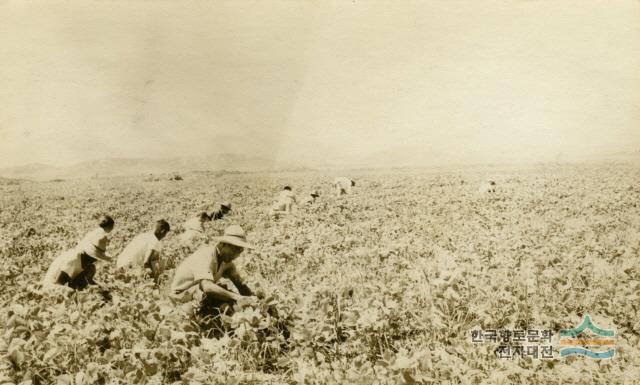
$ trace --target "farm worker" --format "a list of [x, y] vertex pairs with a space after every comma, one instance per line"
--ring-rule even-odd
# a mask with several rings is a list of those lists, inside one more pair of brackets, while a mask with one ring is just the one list
[[488, 181], [483, 182], [479, 188], [479, 193], [481, 194], [494, 193], [496, 192], [496, 182], [492, 180], [488, 180]]
[[213, 219], [205, 212], [203, 212], [198, 215], [187, 220], [183, 225], [185, 231], [181, 234], [179, 238], [181, 243], [184, 247], [189, 248], [194, 247], [199, 239], [203, 237], [205, 229], [204, 224], [211, 221]]
[[352, 191], [352, 187], [356, 186], [355, 185], [355, 181], [349, 178], [345, 177], [338, 177], [333, 180], [333, 185], [336, 191], [337, 196], [341, 196], [343, 194], [351, 194]]
[[76, 247], [67, 251], [56, 257], [50, 266], [43, 281], [43, 285], [67, 285], [74, 289], [80, 290], [85, 288], [89, 285], [98, 285], [94, 280], [96, 269], [94, 263], [99, 260], [107, 262], [111, 262], [111, 257], [106, 254], [106, 249], [109, 242], [108, 235], [114, 228], [114, 221], [109, 215], [104, 215], [100, 218], [99, 227], [90, 232], [78, 243]]
[[[213, 311], [223, 311], [237, 301], [247, 296], [253, 296], [252, 291], [244, 283], [233, 262], [245, 249], [253, 249], [254, 246], [246, 242], [246, 236], [244, 230], [239, 225], [232, 225], [226, 228], [222, 237], [217, 238], [217, 242], [214, 246], [204, 245], [188, 257], [177, 267], [169, 289], [169, 296], [176, 304], [181, 304], [186, 312], [191, 313], [194, 305], [199, 307], [201, 315]], [[225, 289], [218, 284], [219, 280], [223, 277], [229, 279], [237, 289], [239, 294]]]
[[319, 196], [318, 192], [317, 190], [313, 190], [313, 191], [301, 201], [301, 204], [306, 205], [313, 204]]
[[147, 268], [151, 270], [151, 276], [156, 280], [161, 273], [160, 256], [162, 249], [162, 240], [170, 230], [170, 226], [168, 222], [163, 219], [159, 219], [156, 223], [153, 231], [149, 231], [138, 235], [127, 245], [117, 258], [117, 267], [137, 266], [138, 267]]
[[291, 186], [285, 186], [279, 195], [275, 203], [271, 206], [270, 212], [272, 215], [283, 214], [291, 214], [293, 206], [296, 202], [296, 198], [292, 191]]
[[228, 214], [231, 210], [231, 205], [228, 201], [225, 201], [218, 203], [215, 208], [209, 215], [210, 218], [211, 216], [211, 220], [218, 220], [223, 218], [223, 216]]

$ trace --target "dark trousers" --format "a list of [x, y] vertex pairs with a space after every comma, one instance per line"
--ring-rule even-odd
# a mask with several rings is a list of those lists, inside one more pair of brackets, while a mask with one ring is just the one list
[[92, 284], [96, 271], [95, 265], [91, 264], [85, 268], [80, 274], [69, 282], [68, 286], [76, 290], [81, 290], [85, 289], [88, 285]]
[[[208, 293], [203, 293], [203, 295], [198, 312], [198, 316], [199, 315], [203, 317], [218, 316], [224, 314], [229, 316], [233, 314], [233, 306], [236, 301], [228, 300], [224, 300], [217, 297], [212, 294]], [[217, 284], [224, 289], [229, 290], [225, 284]]]

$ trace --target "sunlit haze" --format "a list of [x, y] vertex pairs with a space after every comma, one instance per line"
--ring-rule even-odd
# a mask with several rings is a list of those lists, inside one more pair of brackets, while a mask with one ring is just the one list
[[372, 162], [398, 157], [408, 164], [434, 161], [527, 162], [584, 159], [640, 149], [640, 1], [513, 1], [183, 1], [99, 1], [29, 2], [5, 1], [0, 6], [0, 168], [36, 162], [62, 166], [83, 160], [116, 157], [150, 158], [200, 156], [231, 153], [309, 164]]

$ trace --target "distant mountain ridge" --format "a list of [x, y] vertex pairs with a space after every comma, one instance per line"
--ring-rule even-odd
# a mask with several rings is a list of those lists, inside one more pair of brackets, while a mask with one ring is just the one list
[[88, 178], [158, 174], [183, 173], [194, 171], [237, 171], [241, 172], [258, 171], [268, 171], [300, 169], [304, 166], [285, 163], [263, 158], [224, 153], [213, 156], [203, 157], [173, 158], [161, 159], [139, 158], [112, 158], [84, 161], [70, 166], [60, 167], [37, 163], [14, 167], [0, 169], [0, 177], [40, 180]]
[[[230, 153], [223, 153], [212, 156], [157, 159], [145, 158], [113, 158], [85, 161], [67, 167], [59, 167], [38, 163], [0, 169], [0, 177], [27, 180], [79, 179], [88, 178], [161, 174], [184, 173], [199, 171], [261, 172], [274, 171], [293, 171], [312, 170], [307, 165], [297, 162], [287, 162], [259, 157], [239, 155]], [[640, 164], [640, 151], [619, 152], [596, 156], [572, 157], [559, 154], [555, 157], [519, 160], [505, 155], [497, 154], [495, 159], [486, 159], [481, 154], [470, 151], [457, 153], [453, 152], [449, 153], [430, 148], [417, 146], [408, 146], [401, 148], [394, 148], [376, 152], [355, 161], [326, 161], [312, 164], [314, 169], [325, 168], [369, 168], [440, 167], [492, 164], [572, 163], [577, 162], [582, 163], [603, 162]]]
[[358, 166], [375, 167], [433, 167], [467, 165], [498, 164], [515, 164], [558, 163], [624, 162], [640, 164], [640, 150], [632, 151], [621, 151], [613, 153], [585, 155], [581, 156], [559, 153], [554, 156], [548, 155], [530, 156], [526, 158], [502, 152], [497, 148], [495, 153], [489, 158], [484, 154], [478, 151], [469, 150], [457, 152], [453, 151], [449, 152], [426, 146], [420, 146], [408, 145], [408, 146], [393, 148], [375, 152], [363, 158], [358, 162]]

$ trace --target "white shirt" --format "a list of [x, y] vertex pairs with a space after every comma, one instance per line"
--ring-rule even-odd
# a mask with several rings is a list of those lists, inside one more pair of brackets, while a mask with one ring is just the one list
[[204, 224], [205, 223], [200, 220], [200, 216], [196, 216], [186, 221], [183, 226], [185, 230], [186, 231], [192, 230], [190, 231], [204, 232]]
[[278, 198], [278, 202], [280, 203], [284, 203], [295, 202], [296, 200], [295, 195], [292, 191], [288, 190], [284, 190], [282, 191], [281, 191]]
[[272, 205], [271, 210], [272, 213], [276, 212], [285, 211], [287, 210], [287, 206], [292, 206], [296, 202], [296, 198], [292, 191], [288, 190], [284, 190], [279, 193], [276, 199], [275, 203]]
[[171, 294], [174, 298], [179, 297], [184, 293], [204, 280], [208, 280], [216, 283], [223, 277], [232, 277], [238, 281], [240, 278], [233, 262], [223, 262], [219, 267], [217, 260], [217, 252], [215, 246], [203, 246], [184, 260], [176, 269], [170, 288]]
[[204, 233], [204, 222], [201, 222], [199, 215], [186, 221], [183, 225], [185, 230], [179, 237], [180, 241], [185, 245], [193, 246], [197, 241]]
[[162, 248], [162, 242], [158, 240], [153, 231], [150, 231], [136, 236], [125, 248], [120, 254], [117, 259], [117, 267], [122, 267], [130, 265], [143, 267], [148, 261], [153, 251], [161, 252]]
[[490, 184], [490, 182], [483, 182], [479, 188], [479, 193], [484, 194], [497, 191], [496, 190], [496, 188], [495, 184], [493, 185]]
[[333, 183], [336, 188], [339, 188], [346, 191], [346, 192], [350, 192], [352, 187], [352, 180], [346, 177], [338, 177], [334, 179]]
[[106, 258], [106, 249], [109, 243], [108, 234], [105, 230], [99, 227], [86, 234], [85, 237], [77, 244], [78, 251], [83, 252], [97, 259], [102, 259]]
[[83, 270], [81, 263], [80, 252], [75, 248], [73, 248], [64, 252], [55, 258], [48, 269], [42, 282], [44, 286], [57, 284], [58, 276], [59, 278], [61, 272], [64, 272], [72, 279], [76, 278]]
[[301, 204], [306, 205], [314, 203], [316, 198], [310, 195], [309, 195], [302, 199]]

